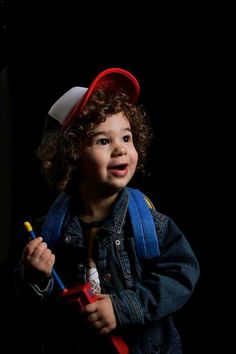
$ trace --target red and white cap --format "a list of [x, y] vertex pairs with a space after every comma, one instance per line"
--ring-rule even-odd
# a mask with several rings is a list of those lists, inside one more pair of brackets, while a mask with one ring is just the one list
[[91, 96], [97, 89], [101, 89], [109, 91], [122, 91], [128, 94], [131, 103], [136, 103], [139, 96], [140, 91], [140, 87], [138, 82], [136, 78], [129, 72], [123, 69], [119, 68], [110, 68], [103, 71], [96, 77], [88, 88], [75, 86], [68, 91], [56, 101], [49, 111], [48, 114], [62, 125], [63, 130], [64, 129], [73, 122], [85, 106], [87, 102]]

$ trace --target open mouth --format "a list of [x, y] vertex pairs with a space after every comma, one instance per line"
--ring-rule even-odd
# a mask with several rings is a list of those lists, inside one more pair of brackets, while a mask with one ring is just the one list
[[109, 166], [109, 169], [114, 170], [123, 170], [127, 168], [127, 164], [118, 164], [120, 165], [115, 165]]
[[116, 165], [113, 165], [108, 168], [111, 173], [115, 175], [119, 175], [119, 176], [127, 174], [128, 170], [128, 164], [120, 164]]

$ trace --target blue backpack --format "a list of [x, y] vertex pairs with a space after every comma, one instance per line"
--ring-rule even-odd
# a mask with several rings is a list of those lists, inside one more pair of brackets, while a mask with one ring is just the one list
[[[128, 201], [128, 210], [131, 222], [138, 256], [141, 260], [153, 258], [159, 256], [160, 253], [158, 239], [155, 226], [152, 215], [150, 210], [153, 206], [149, 199], [140, 191], [137, 189], [127, 188], [129, 200]], [[55, 249], [57, 243], [61, 233], [65, 217], [70, 207], [70, 198], [67, 194], [62, 192], [53, 203], [45, 219], [42, 229], [42, 235], [45, 241], [53, 249]]]

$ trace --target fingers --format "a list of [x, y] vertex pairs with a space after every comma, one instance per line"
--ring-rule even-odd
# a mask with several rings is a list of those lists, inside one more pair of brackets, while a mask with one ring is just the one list
[[94, 312], [87, 317], [87, 321], [89, 328], [96, 330], [98, 333], [103, 334], [109, 333], [107, 326], [107, 325], [102, 318], [100, 318], [97, 312]]
[[91, 320], [90, 322], [88, 318], [88, 324], [90, 328], [96, 330], [99, 334], [104, 335], [111, 333], [111, 332], [115, 329], [108, 324], [103, 322], [105, 321], [101, 320], [103, 319]]
[[37, 247], [41, 242], [42, 244], [42, 237], [39, 237], [35, 239], [30, 241], [26, 246], [23, 252], [23, 257], [26, 256], [24, 257], [29, 257], [34, 251], [35, 247]]
[[33, 242], [27, 245], [25, 249], [24, 254], [23, 256], [26, 261], [29, 261], [35, 263], [35, 264], [41, 261], [42, 262], [46, 262], [50, 256], [51, 255], [51, 251], [47, 248], [47, 244], [44, 242], [37, 240], [33, 240], [36, 242]]
[[102, 294], [104, 295], [99, 295], [99, 301], [96, 302], [91, 304], [86, 305], [83, 310], [83, 313], [87, 315], [86, 319], [88, 324], [91, 329], [95, 329], [99, 334], [104, 335], [109, 333], [113, 331], [116, 327], [116, 323], [113, 310], [112, 305], [110, 301], [110, 297], [108, 295]]
[[55, 256], [47, 246], [47, 244], [43, 241], [42, 237], [39, 237], [29, 242], [26, 246], [23, 253], [22, 258], [24, 265], [34, 268], [44, 273], [44, 275], [49, 276], [51, 273], [53, 265], [55, 261]]

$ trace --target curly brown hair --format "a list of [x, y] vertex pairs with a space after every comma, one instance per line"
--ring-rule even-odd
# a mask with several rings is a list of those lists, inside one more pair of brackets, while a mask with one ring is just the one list
[[130, 123], [133, 137], [134, 145], [138, 153], [139, 158], [138, 160], [137, 171], [145, 173], [146, 161], [146, 154], [152, 138], [153, 133], [148, 116], [143, 107], [134, 105], [129, 102], [129, 97], [125, 94], [120, 92], [106, 93], [102, 90], [97, 90], [91, 97], [83, 110], [70, 126], [65, 131], [62, 128], [46, 133], [43, 137], [36, 154], [49, 187], [62, 191], [68, 190], [71, 187], [74, 177], [78, 175], [77, 166], [77, 161], [79, 158], [81, 144], [92, 134], [95, 126], [100, 123], [105, 121], [108, 116], [122, 112], [126, 116]]

